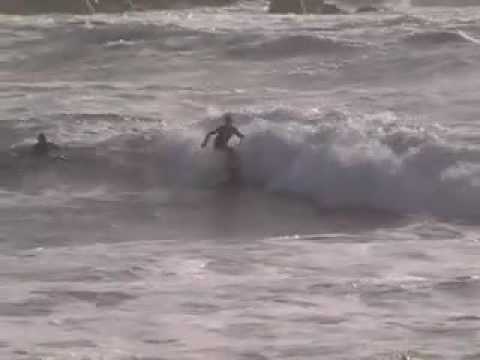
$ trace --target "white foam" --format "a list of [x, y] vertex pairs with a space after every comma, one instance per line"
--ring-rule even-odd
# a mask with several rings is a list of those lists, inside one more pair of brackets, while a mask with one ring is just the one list
[[238, 149], [242, 159], [244, 175], [249, 183], [260, 185], [269, 190], [294, 193], [310, 198], [323, 207], [371, 208], [405, 212], [428, 212], [445, 215], [475, 214], [478, 209], [480, 172], [478, 164], [462, 160], [466, 151], [448, 142], [447, 135], [438, 133], [436, 128], [421, 128], [396, 118], [390, 113], [359, 116], [347, 115], [344, 119], [338, 118], [304, 119], [300, 113], [288, 122], [277, 123], [273, 120], [265, 120], [265, 114], [250, 114], [245, 121], [247, 137]]

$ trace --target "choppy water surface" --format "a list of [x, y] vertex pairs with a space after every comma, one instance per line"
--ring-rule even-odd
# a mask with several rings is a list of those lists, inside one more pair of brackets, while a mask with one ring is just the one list
[[[478, 116], [480, 41], [480, 9], [473, 7], [417, 7], [404, 3], [384, 3], [388, 10], [375, 14], [335, 16], [267, 15], [264, 2], [249, 1], [223, 7], [201, 7], [120, 14], [72, 15], [0, 15], [0, 174], [0, 359], [176, 359], [475, 359], [480, 357], [480, 233], [480, 137]], [[242, 164], [243, 186], [236, 188], [214, 186], [223, 177], [222, 156], [199, 148], [205, 132], [217, 126], [223, 113], [232, 112], [246, 139], [236, 146]], [[66, 160], [40, 159], [29, 156], [29, 147], [40, 130], [64, 148]]]

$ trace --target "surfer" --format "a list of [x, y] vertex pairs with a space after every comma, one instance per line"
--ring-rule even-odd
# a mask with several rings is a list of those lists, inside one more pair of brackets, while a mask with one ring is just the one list
[[59, 150], [60, 148], [59, 146], [51, 142], [47, 141], [47, 139], [44, 133], [40, 133], [37, 137], [37, 143], [33, 145], [32, 150], [34, 155], [44, 156], [49, 155], [51, 150]]
[[212, 131], [207, 134], [202, 144], [202, 148], [208, 145], [209, 140], [212, 135], [216, 135], [214, 141], [214, 150], [224, 151], [232, 155], [233, 155], [234, 150], [227, 144], [234, 134], [242, 140], [244, 136], [233, 124], [233, 120], [231, 114], [226, 114], [224, 118], [225, 124]]
[[238, 179], [239, 175], [239, 161], [236, 154], [234, 150], [228, 143], [231, 138], [234, 135], [241, 139], [245, 137], [233, 124], [233, 120], [231, 114], [226, 114], [224, 118], [224, 124], [216, 129], [208, 133], [205, 138], [201, 145], [203, 148], [207, 146], [210, 138], [212, 135], [216, 135], [214, 141], [214, 148], [216, 151], [220, 151], [224, 152], [227, 156], [227, 165], [229, 172], [231, 181]]

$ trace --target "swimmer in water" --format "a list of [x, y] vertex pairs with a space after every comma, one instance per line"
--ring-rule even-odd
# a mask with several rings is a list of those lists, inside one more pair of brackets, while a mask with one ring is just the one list
[[37, 143], [33, 145], [32, 149], [35, 156], [36, 155], [41, 156], [45, 156], [49, 155], [52, 150], [59, 150], [60, 148], [59, 146], [51, 142], [47, 141], [47, 139], [44, 133], [40, 133], [37, 137]]

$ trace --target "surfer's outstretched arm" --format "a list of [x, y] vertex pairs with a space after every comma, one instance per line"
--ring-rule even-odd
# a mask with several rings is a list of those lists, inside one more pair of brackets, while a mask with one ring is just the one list
[[202, 148], [206, 146], [208, 143], [210, 136], [211, 136], [217, 133], [218, 129], [214, 130], [206, 134], [205, 138], [201, 145]]

